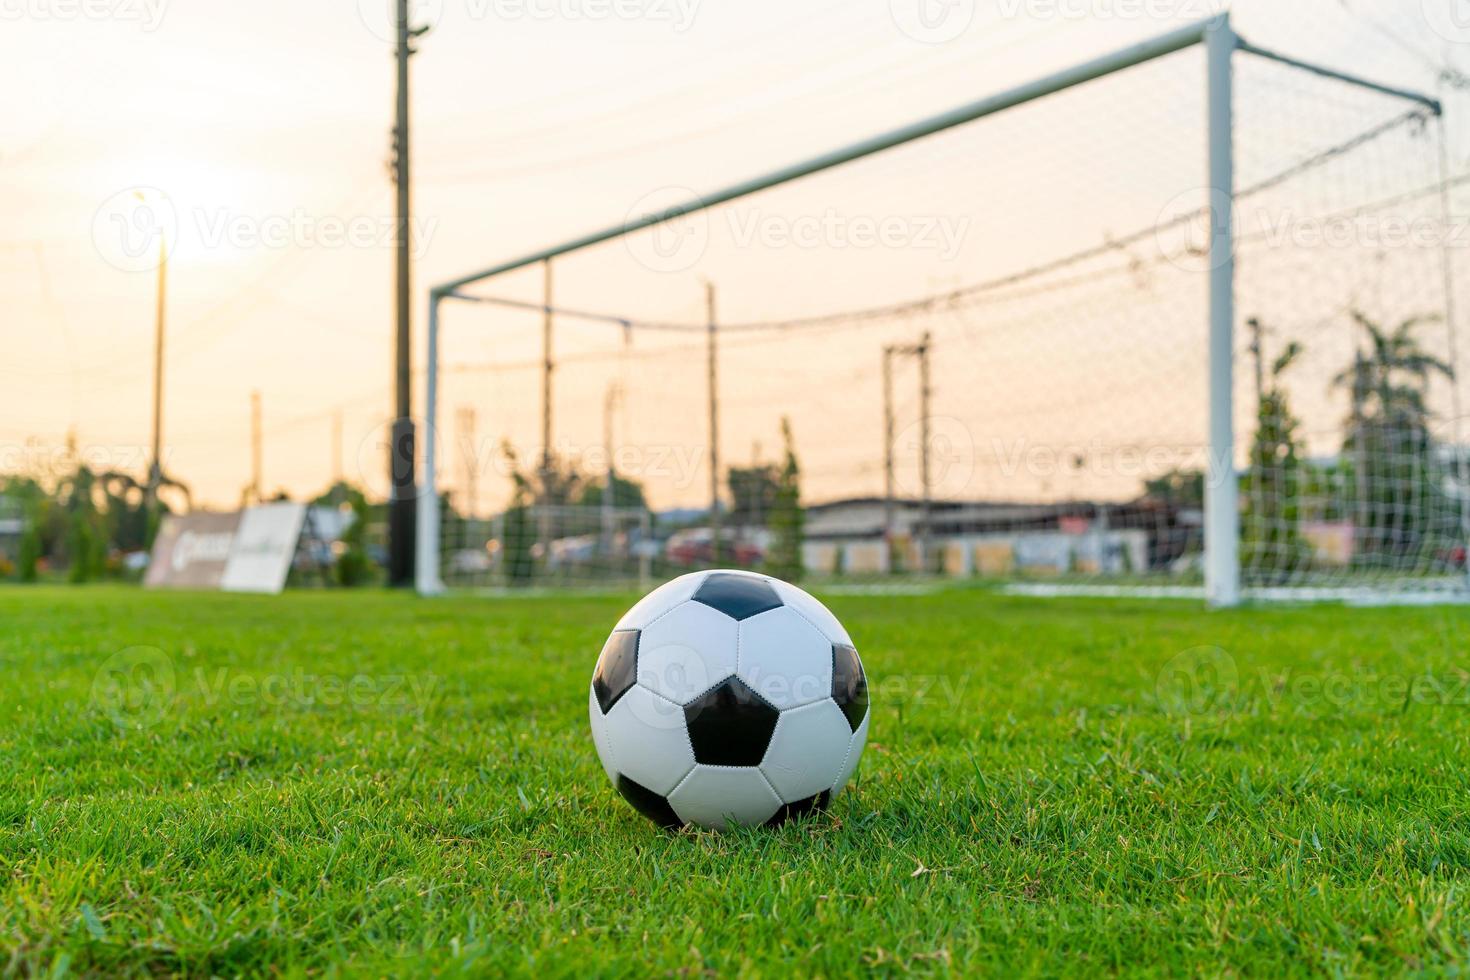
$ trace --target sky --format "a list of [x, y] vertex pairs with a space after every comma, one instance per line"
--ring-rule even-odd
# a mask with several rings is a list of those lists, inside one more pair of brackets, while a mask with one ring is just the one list
[[[253, 0], [0, 0], [0, 86], [12, 96], [0, 121], [0, 298], [6, 355], [0, 362], [0, 471], [43, 469], [71, 432], [94, 465], [143, 473], [150, 439], [156, 226], [136, 224], [141, 200], [168, 243], [164, 463], [206, 506], [234, 507], [249, 479], [250, 392], [262, 395], [265, 489], [313, 494], [339, 474], [382, 492], [382, 426], [391, 409], [392, 191], [386, 172], [394, 77], [386, 0]], [[1213, 13], [1208, 0], [508, 0], [427, 0], [415, 9], [430, 29], [413, 61], [416, 367], [420, 367], [426, 287], [696, 192], [707, 190], [976, 98]], [[1095, 117], [1016, 123], [1017, 151], [984, 165], [942, 146], [832, 182], [832, 200], [888, 200], [888, 212], [934, 219], [926, 234], [937, 254], [961, 232], [966, 244], [924, 270], [907, 260], [915, 251], [826, 248], [805, 289], [761, 289], [761, 261], [788, 248], [789, 225], [727, 225], [749, 262], [730, 266], [720, 314], [735, 320], [810, 313], [960, 284], [985, 262], [1051, 253], [1056, 232], [1028, 229], [1017, 194], [995, 195], [982, 213], [974, 183], [1020, 183], [1052, 159], [1058, 187], [1089, 173], [1064, 141], [1171, 146], [1169, 134]], [[861, 402], [864, 432], [875, 427], [876, 358], [838, 364], [827, 336], [787, 344], [773, 357], [734, 354], [727, 369], [727, 460], [777, 452], [781, 398], [811, 403], [807, 427], [817, 498], [874, 487], [877, 441], [851, 436], [848, 404]], [[1470, 27], [1454, 20], [1454, 1], [1243, 0], [1234, 7], [1236, 29], [1256, 43], [1395, 84], [1436, 91], [1436, 67], [1462, 58]], [[477, 445], [532, 444], [538, 427], [536, 319], [457, 309], [446, 314], [447, 362], [493, 366], [449, 381], [441, 431], [448, 434], [456, 408], [474, 408]], [[688, 455], [657, 488], [658, 505], [697, 503], [703, 496], [701, 355], [692, 346], [674, 370], [638, 372], [643, 389], [627, 393], [616, 439]], [[568, 265], [566, 301], [702, 323], [704, 292], [695, 275], [641, 282], [588, 259]], [[608, 383], [634, 376], [569, 367], [557, 376], [556, 431], [576, 446], [600, 445]], [[1122, 118], [1135, 100], [1184, 115], [1198, 91], [1131, 87], [1095, 108]], [[607, 353], [618, 340], [559, 328], [559, 353]], [[503, 470], [482, 461], [479, 507], [504, 501]], [[1465, 98], [1447, 94], [1455, 170], [1467, 163], [1457, 117]], [[827, 245], [863, 232], [839, 204], [838, 223], [817, 232]], [[540, 280], [523, 275], [489, 291], [535, 298]], [[797, 206], [816, 222], [829, 208], [818, 186]], [[1147, 183], [1107, 188], [1121, 214]], [[761, 373], [768, 387], [741, 387], [742, 372]], [[950, 394], [966, 387], [959, 372], [946, 381]]]

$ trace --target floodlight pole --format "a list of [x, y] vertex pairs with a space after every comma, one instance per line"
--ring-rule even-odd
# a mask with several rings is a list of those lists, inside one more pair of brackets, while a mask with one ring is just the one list
[[1234, 239], [1233, 106], [1232, 58], [1239, 42], [1226, 16], [1219, 17], [1204, 33], [1207, 67], [1209, 209], [1211, 224], [1209, 259], [1209, 298], [1210, 320], [1208, 348], [1209, 435], [1208, 470], [1205, 493], [1204, 555], [1206, 596], [1210, 607], [1229, 608], [1240, 603], [1238, 478], [1235, 463], [1233, 384], [1235, 297]]

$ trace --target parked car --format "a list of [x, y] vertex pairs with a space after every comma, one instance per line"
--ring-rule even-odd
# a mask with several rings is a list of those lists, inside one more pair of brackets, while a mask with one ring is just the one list
[[[686, 566], [708, 565], [713, 562], [712, 536], [710, 528], [691, 528], [676, 532], [667, 540], [664, 550], [665, 558], [672, 564]], [[759, 543], [739, 536], [734, 529], [721, 529], [721, 563], [739, 566], [754, 566], [764, 562], [765, 552]]]
[[483, 549], [476, 549], [468, 548], [456, 551], [450, 556], [449, 568], [452, 572], [470, 574], [489, 572], [493, 567], [491, 556]]

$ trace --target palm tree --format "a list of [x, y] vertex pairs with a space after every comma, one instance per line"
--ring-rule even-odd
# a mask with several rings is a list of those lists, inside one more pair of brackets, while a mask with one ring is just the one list
[[1410, 317], [1389, 331], [1356, 309], [1351, 317], [1366, 335], [1367, 349], [1359, 348], [1351, 365], [1333, 379], [1333, 386], [1349, 392], [1348, 445], [1354, 459], [1359, 534], [1370, 534], [1365, 551], [1405, 550], [1421, 536], [1425, 509], [1421, 506], [1430, 486], [1424, 475], [1430, 453], [1428, 389], [1435, 376], [1453, 381], [1454, 371], [1447, 362], [1421, 348], [1416, 332], [1421, 325], [1439, 321], [1437, 316]]
[[1359, 348], [1353, 365], [1334, 378], [1334, 386], [1350, 388], [1355, 409], [1361, 418], [1361, 410], [1371, 398], [1376, 397], [1380, 409], [1390, 410], [1407, 402], [1412, 407], [1417, 406], [1423, 411], [1425, 393], [1433, 375], [1452, 381], [1455, 373], [1448, 363], [1421, 348], [1415, 333], [1420, 325], [1441, 321], [1438, 315], [1417, 316], [1404, 320], [1390, 333], [1360, 311], [1354, 310], [1351, 315], [1368, 336], [1370, 352], [1366, 354]]

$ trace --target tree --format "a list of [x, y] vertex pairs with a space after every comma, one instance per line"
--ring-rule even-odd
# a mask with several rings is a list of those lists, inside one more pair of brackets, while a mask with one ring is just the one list
[[1203, 470], [1187, 470], [1173, 469], [1157, 478], [1145, 481], [1145, 497], [1157, 500], [1180, 507], [1202, 508], [1204, 504], [1204, 491], [1205, 479]]
[[780, 488], [781, 472], [776, 466], [767, 465], [747, 467], [729, 467], [727, 481], [732, 502], [731, 519], [733, 525], [763, 527], [775, 507]]
[[[97, 474], [97, 480], [102, 490], [105, 510], [112, 528], [111, 546], [123, 552], [146, 550], [151, 547], [150, 516], [145, 487], [129, 474], [110, 470]], [[161, 501], [157, 510], [167, 512]]]
[[537, 531], [530, 509], [536, 500], [537, 483], [535, 476], [523, 472], [513, 447], [507, 442], [501, 447], [512, 475], [513, 489], [512, 502], [503, 515], [503, 528], [501, 546], [501, 559], [508, 583], [517, 586], [528, 585], [534, 577], [535, 571], [533, 552]]
[[[508, 443], [502, 447], [511, 471], [518, 495], [526, 507], [566, 508], [580, 504], [589, 486], [596, 481], [577, 469], [575, 462], [552, 454], [544, 467], [522, 468], [514, 451]], [[547, 515], [530, 515], [542, 519], [535, 521], [537, 535], [541, 532], [542, 524], [551, 541], [575, 532], [575, 520], [569, 520], [565, 514], [554, 512]]]
[[17, 576], [21, 582], [33, 583], [38, 580], [40, 560], [42, 556], [43, 548], [39, 522], [31, 519], [29, 512], [18, 544], [17, 567]]
[[79, 464], [75, 472], [62, 486], [59, 493], [67, 518], [66, 554], [69, 562], [68, 580], [74, 584], [90, 581], [101, 577], [105, 570], [109, 536], [106, 524], [106, 515], [98, 510], [95, 499], [96, 479], [89, 467]]
[[1415, 334], [1420, 325], [1438, 320], [1432, 316], [1410, 317], [1390, 331], [1355, 309], [1351, 315], [1366, 336], [1367, 348], [1357, 351], [1352, 364], [1333, 379], [1334, 387], [1348, 390], [1350, 406], [1343, 452], [1352, 459], [1354, 504], [1358, 545], [1354, 559], [1369, 564], [1420, 554], [1436, 532], [1434, 516], [1441, 492], [1430, 429], [1428, 388], [1435, 377], [1454, 380], [1451, 365], [1424, 350]]
[[[617, 508], [648, 510], [644, 489], [641, 483], [613, 474], [613, 506]], [[580, 487], [575, 502], [578, 506], [595, 507], [602, 506], [605, 493], [605, 477], [599, 481], [586, 481]]]
[[1257, 425], [1245, 481], [1246, 506], [1243, 534], [1243, 565], [1273, 580], [1283, 580], [1308, 557], [1299, 529], [1302, 474], [1302, 451], [1299, 438], [1300, 421], [1293, 414], [1281, 378], [1303, 350], [1293, 341], [1273, 363], [1267, 383], [1263, 386], [1258, 404]]
[[782, 430], [784, 457], [768, 524], [772, 532], [772, 541], [766, 564], [772, 574], [788, 581], [799, 580], [803, 572], [802, 549], [804, 534], [804, 513], [800, 500], [800, 467], [796, 456], [792, 429], [789, 418], [782, 418]]
[[18, 505], [22, 523], [21, 532], [17, 547], [15, 575], [21, 582], [34, 582], [39, 578], [40, 562], [46, 552], [46, 529], [51, 523], [52, 501], [41, 485], [34, 479], [22, 477], [10, 477], [0, 488], [0, 496], [13, 501]]
[[553, 506], [566, 506], [576, 504], [590, 482], [587, 476], [578, 470], [573, 462], [552, 454], [545, 468], [538, 467], [533, 473], [521, 474], [517, 471], [517, 477], [526, 479], [528, 491], [532, 492], [537, 503]]
[[370, 583], [374, 579], [375, 565], [367, 549], [366, 535], [371, 516], [371, 509], [363, 491], [344, 481], [339, 481], [313, 502], [313, 506], [346, 507], [351, 511], [352, 519], [342, 532], [340, 540], [344, 550], [337, 556], [333, 571], [337, 583], [345, 587], [354, 587]]
[[[160, 518], [168, 509], [160, 502], [148, 507], [145, 486], [129, 474], [113, 470], [95, 471], [84, 463], [73, 436], [68, 438], [65, 451], [32, 475], [0, 477], [0, 496], [12, 502], [23, 522], [15, 556], [16, 574], [22, 581], [35, 581], [45, 561], [65, 569], [69, 580], [78, 584], [121, 572], [121, 565], [115, 561], [115, 553], [149, 549]], [[162, 485], [180, 490], [188, 501], [188, 488], [168, 479]]]

